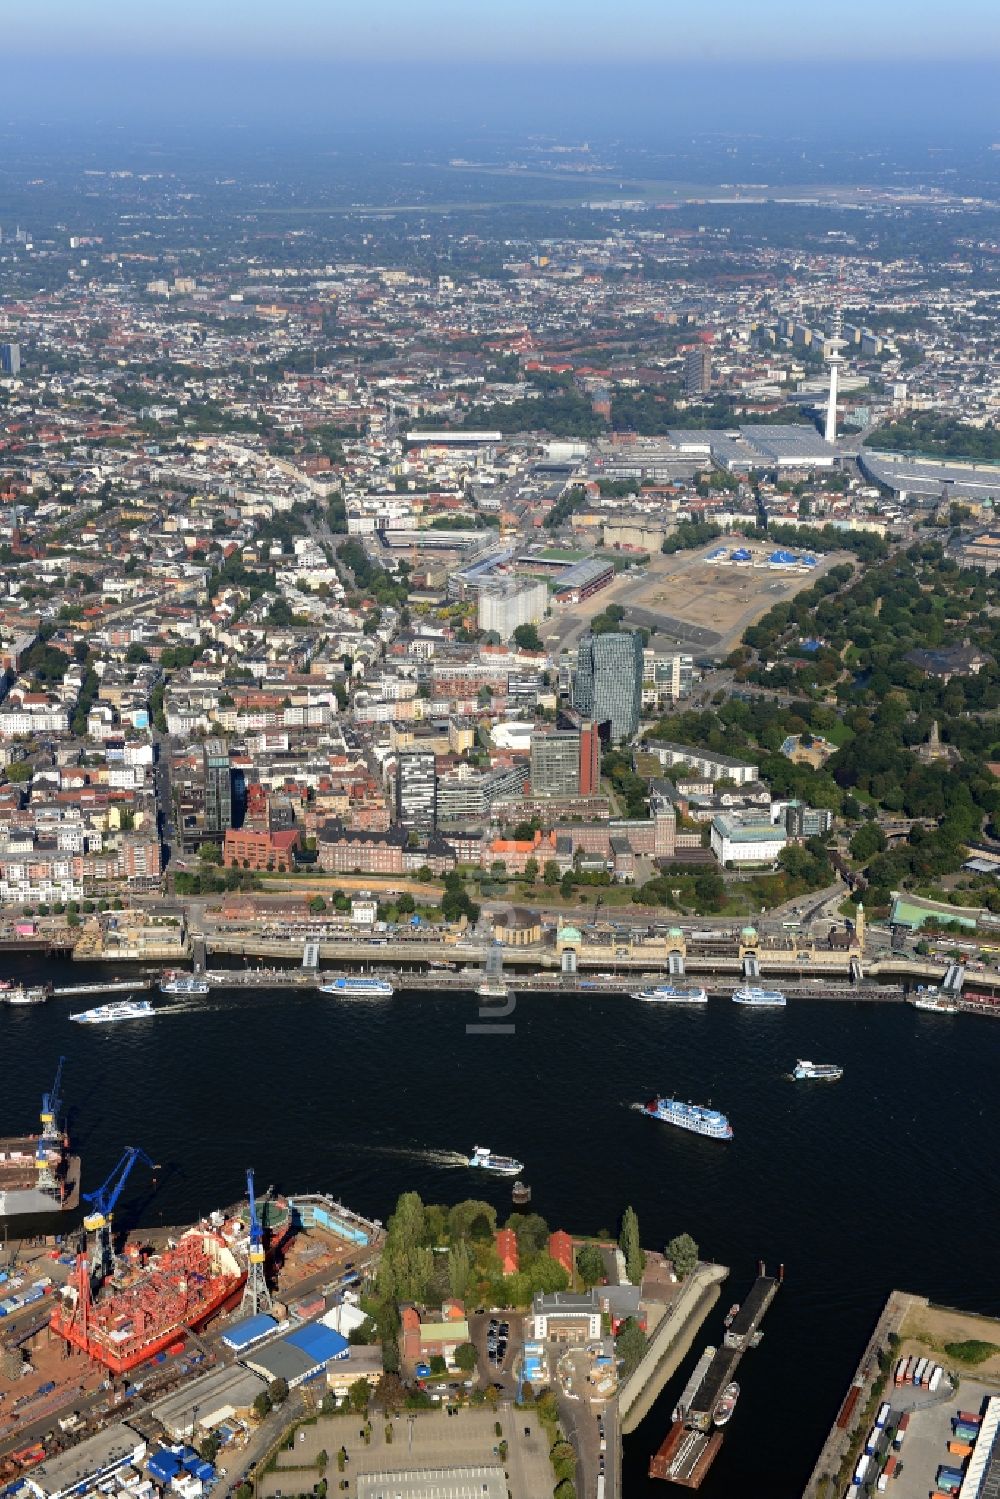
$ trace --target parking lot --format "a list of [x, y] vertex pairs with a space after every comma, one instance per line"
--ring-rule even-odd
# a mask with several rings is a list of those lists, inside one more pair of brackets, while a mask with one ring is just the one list
[[[410, 1475], [444, 1474], [453, 1469], [485, 1467], [494, 1470], [512, 1499], [536, 1499], [552, 1493], [553, 1483], [547, 1439], [534, 1413], [504, 1406], [495, 1414], [487, 1410], [464, 1409], [449, 1417], [444, 1410], [396, 1416], [389, 1422], [372, 1419], [370, 1445], [364, 1444], [362, 1419], [350, 1416], [320, 1417], [315, 1423], [299, 1428], [293, 1450], [280, 1452], [276, 1468], [258, 1481], [258, 1495], [271, 1499], [310, 1491], [319, 1476], [315, 1465], [320, 1452], [328, 1453], [326, 1472], [332, 1493], [344, 1477], [348, 1480], [347, 1495], [364, 1496], [372, 1487], [360, 1481], [373, 1475], [406, 1474], [411, 1489]], [[343, 1445], [350, 1457], [342, 1476], [337, 1469], [336, 1455]], [[497, 1448], [500, 1440], [507, 1441], [506, 1458], [501, 1461]], [[500, 1421], [502, 1438], [496, 1436], [495, 1422]], [[387, 1425], [393, 1435], [387, 1440]]]

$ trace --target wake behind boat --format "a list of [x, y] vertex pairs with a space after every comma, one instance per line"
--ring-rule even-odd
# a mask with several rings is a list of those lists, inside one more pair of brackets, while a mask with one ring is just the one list
[[394, 986], [385, 979], [354, 975], [338, 976], [332, 981], [319, 985], [319, 993], [348, 998], [376, 998], [391, 997], [394, 993]]
[[732, 997], [735, 1004], [751, 1007], [785, 1007], [787, 1003], [785, 995], [780, 991], [751, 986], [743, 986], [735, 991]]
[[708, 1004], [708, 993], [703, 987], [679, 988], [672, 985], [663, 985], [632, 992], [631, 997], [648, 1003], [662, 1003], [692, 1005]]
[[81, 1023], [95, 1024], [110, 1023], [148, 1017], [155, 1013], [153, 1006], [148, 1000], [136, 1000], [130, 999], [98, 1006], [88, 1011], [74, 1013], [69, 1016], [70, 1020]]
[[733, 1139], [733, 1131], [727, 1117], [718, 1110], [657, 1096], [643, 1106], [644, 1112], [652, 1118], [710, 1138], [729, 1140]]

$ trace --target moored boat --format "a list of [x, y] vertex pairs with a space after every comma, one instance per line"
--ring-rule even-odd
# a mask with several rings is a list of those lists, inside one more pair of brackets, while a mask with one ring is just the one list
[[734, 1381], [728, 1384], [718, 1402], [713, 1413], [713, 1422], [715, 1426], [720, 1427], [728, 1423], [731, 1417], [740, 1393], [740, 1385]]
[[193, 996], [202, 996], [210, 993], [210, 986], [206, 980], [195, 975], [174, 971], [163, 974], [159, 986], [161, 993], [170, 995]]
[[48, 999], [51, 991], [51, 986], [46, 984], [28, 985], [21, 983], [15, 983], [9, 980], [0, 982], [0, 999], [12, 1006], [33, 1005], [43, 1003]]
[[355, 975], [345, 975], [320, 985], [319, 992], [340, 997], [353, 998], [376, 998], [391, 997], [394, 993], [394, 986], [386, 979]]
[[649, 1003], [661, 1003], [691, 1005], [707, 1004], [708, 1000], [707, 992], [703, 987], [679, 988], [672, 985], [663, 985], [632, 992], [631, 997]]
[[957, 1013], [959, 1009], [956, 999], [942, 992], [936, 987], [926, 987], [920, 986], [910, 1002], [917, 1009], [934, 1013], [951, 1014]]
[[750, 1007], [785, 1007], [787, 1003], [786, 996], [780, 991], [746, 985], [737, 989], [732, 996], [734, 1003]]

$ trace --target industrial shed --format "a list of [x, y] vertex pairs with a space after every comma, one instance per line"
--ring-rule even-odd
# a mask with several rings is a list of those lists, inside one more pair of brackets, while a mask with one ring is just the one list
[[347, 1357], [350, 1345], [345, 1337], [320, 1323], [314, 1322], [301, 1327], [286, 1336], [267, 1343], [246, 1356], [244, 1360], [246, 1366], [269, 1381], [283, 1378], [291, 1389], [320, 1373], [331, 1361]]

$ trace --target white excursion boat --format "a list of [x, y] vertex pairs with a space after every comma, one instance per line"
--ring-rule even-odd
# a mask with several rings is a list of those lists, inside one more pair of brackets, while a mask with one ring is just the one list
[[843, 1068], [835, 1064], [817, 1064], [807, 1060], [799, 1059], [796, 1063], [792, 1076], [795, 1080], [812, 1080], [835, 1081], [840, 1080], [843, 1075]]
[[159, 985], [160, 992], [164, 994], [188, 996], [202, 996], [210, 993], [210, 986], [207, 981], [194, 975], [177, 972], [172, 972], [163, 975]]
[[394, 986], [386, 979], [353, 975], [345, 975], [320, 985], [319, 992], [340, 997], [353, 998], [376, 998], [391, 997], [394, 993]]
[[136, 1000], [130, 999], [98, 1006], [88, 1011], [74, 1013], [69, 1016], [70, 1020], [81, 1023], [95, 1024], [112, 1023], [147, 1017], [155, 1013], [153, 1006], [148, 1000]]
[[524, 1169], [523, 1163], [513, 1158], [493, 1153], [489, 1148], [476, 1145], [468, 1161], [468, 1166], [508, 1176], [518, 1176]]
[[632, 992], [631, 997], [648, 1003], [659, 1003], [689, 1005], [708, 1004], [708, 992], [701, 986], [690, 988], [679, 988], [672, 985], [663, 985]]
[[787, 1003], [785, 995], [780, 991], [751, 986], [743, 986], [735, 991], [732, 997], [735, 1004], [751, 1007], [785, 1007]]

